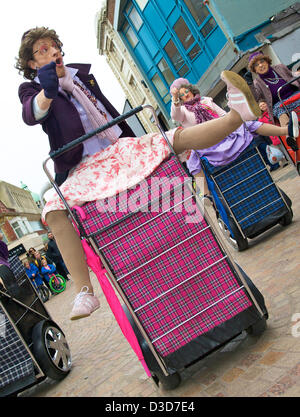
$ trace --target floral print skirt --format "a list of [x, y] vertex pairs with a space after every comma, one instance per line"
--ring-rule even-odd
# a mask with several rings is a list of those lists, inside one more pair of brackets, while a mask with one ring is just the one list
[[[127, 137], [121, 138], [114, 144], [90, 156], [85, 156], [79, 164], [71, 170], [67, 179], [60, 187], [60, 189], [69, 206], [81, 205], [89, 201], [104, 199], [110, 197], [136, 185], [152, 173], [159, 165], [170, 153], [169, 147], [161, 133], [152, 133], [139, 137]], [[48, 212], [56, 210], [65, 210], [64, 204], [53, 188], [45, 193], [45, 198], [47, 202], [43, 210], [42, 216], [43, 220]], [[173, 145], [174, 134], [177, 128], [175, 128], [165, 133], [171, 145]], [[181, 159], [186, 160], [185, 155], [181, 153]]]

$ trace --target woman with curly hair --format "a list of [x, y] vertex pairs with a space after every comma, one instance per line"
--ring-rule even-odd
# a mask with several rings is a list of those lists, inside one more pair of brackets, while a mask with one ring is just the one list
[[[281, 126], [287, 125], [289, 121], [289, 116], [287, 111], [291, 112], [300, 106], [300, 99], [287, 105], [287, 110], [283, 107], [280, 107], [281, 102], [278, 96], [278, 89], [288, 82], [292, 81], [295, 77], [300, 75], [299, 72], [293, 73], [285, 64], [272, 65], [272, 61], [269, 56], [260, 51], [252, 53], [249, 57], [248, 67], [251, 72], [257, 75], [257, 77], [249, 82], [253, 93], [257, 101], [262, 100], [266, 101], [267, 107], [268, 115], [272, 123], [275, 123], [275, 119], [278, 119]], [[294, 81], [290, 84], [282, 88], [280, 95], [283, 101], [299, 93], [300, 85], [300, 79]], [[298, 149], [294, 139], [291, 137], [286, 140], [287, 142], [294, 150]], [[295, 123], [297, 116], [294, 112]]]

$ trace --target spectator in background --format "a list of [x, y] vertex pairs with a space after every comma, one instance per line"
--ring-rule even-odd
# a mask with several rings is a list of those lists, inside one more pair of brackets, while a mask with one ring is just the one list
[[47, 286], [51, 292], [53, 292], [52, 291], [49, 284], [49, 279], [42, 274], [42, 260], [45, 260], [50, 263], [52, 262], [46, 257], [48, 256], [42, 256], [40, 252], [39, 251], [35, 251], [34, 256], [35, 257], [34, 264], [38, 269], [42, 277], [44, 282]]
[[27, 259], [29, 262], [30, 263], [35, 263], [35, 258], [34, 254], [36, 253], [36, 249], [32, 247], [30, 248], [29, 249], [26, 255], [27, 255]]
[[61, 254], [56, 243], [53, 233], [50, 230], [48, 233], [48, 248], [46, 254], [47, 258], [51, 261], [49, 262], [55, 263], [57, 273], [62, 276], [67, 280], [69, 280], [68, 276], [69, 272], [65, 264]]
[[[271, 167], [271, 171], [280, 167], [279, 162], [282, 162], [282, 166], [287, 166], [287, 161], [284, 155], [283, 145], [282, 145], [279, 136], [270, 136], [266, 138], [268, 143], [266, 143], [265, 149], [265, 153], [269, 161], [273, 166]], [[266, 100], [260, 99], [258, 104], [262, 112], [261, 116], [258, 120], [264, 123], [272, 123], [268, 113], [267, 105]]]
[[49, 281], [52, 274], [55, 274], [56, 270], [56, 268], [52, 263], [48, 264], [47, 260], [44, 257], [41, 261], [41, 272], [45, 278]]
[[33, 263], [30, 263], [27, 259], [23, 264], [25, 268], [26, 272], [26, 274], [36, 288], [37, 288], [42, 285], [43, 285], [43, 279], [39, 272], [39, 270], [37, 266]]
[[[272, 65], [272, 61], [270, 57], [266, 55], [261, 51], [256, 51], [249, 56], [249, 62], [248, 69], [257, 76], [253, 80], [250, 72], [245, 74], [245, 78], [250, 86], [257, 101], [264, 99], [267, 104], [267, 110], [271, 123], [275, 123], [275, 119], [278, 119], [281, 126], [286, 126], [289, 121], [289, 115], [287, 111], [291, 113], [291, 117], [295, 117], [295, 122], [297, 119], [297, 115], [292, 111], [300, 106], [300, 99], [297, 100], [287, 105], [286, 108], [280, 106], [281, 103], [278, 94], [279, 88], [287, 83], [292, 81], [292, 83], [282, 88], [280, 95], [282, 100], [285, 100], [296, 95], [299, 91], [300, 87], [300, 79], [292, 80], [300, 74], [299, 72], [294, 73], [284, 64]], [[287, 141], [288, 144], [295, 152], [298, 148], [295, 139], [298, 135], [288, 136]]]

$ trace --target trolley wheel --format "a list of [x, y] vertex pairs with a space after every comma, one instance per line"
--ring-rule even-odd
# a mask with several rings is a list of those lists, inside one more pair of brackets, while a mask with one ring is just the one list
[[152, 375], [152, 377], [156, 383], [161, 384], [164, 389], [168, 390], [172, 390], [176, 388], [180, 385], [181, 381], [181, 377], [179, 373], [177, 372], [173, 372], [175, 373], [170, 374], [167, 376], [162, 373]]
[[38, 294], [43, 302], [44, 303], [48, 301], [50, 297], [50, 292], [49, 290], [45, 285], [41, 285], [37, 290]]
[[223, 234], [232, 247], [237, 250], [240, 251], [246, 250], [248, 247], [248, 241], [247, 239], [243, 237], [238, 228], [233, 220], [229, 217], [229, 221], [231, 229], [233, 233], [233, 237], [231, 234], [227, 226], [224, 222], [222, 218], [220, 216], [218, 212], [216, 212], [216, 214], [219, 226]]
[[66, 280], [61, 275], [57, 274], [54, 275], [56, 276], [51, 277], [49, 281], [49, 285], [53, 292], [58, 293], [60, 293], [64, 291], [66, 287]]
[[266, 317], [264, 316], [261, 318], [256, 322], [248, 328], [246, 330], [249, 335], [254, 336], [260, 336], [265, 330], [267, 326]]
[[70, 350], [63, 332], [53, 321], [43, 320], [35, 325], [32, 332], [33, 349], [33, 353], [38, 363], [45, 375], [55, 380], [62, 380], [70, 371], [72, 362]]
[[293, 215], [293, 211], [291, 209], [279, 220], [279, 224], [282, 226], [286, 226], [292, 223]]

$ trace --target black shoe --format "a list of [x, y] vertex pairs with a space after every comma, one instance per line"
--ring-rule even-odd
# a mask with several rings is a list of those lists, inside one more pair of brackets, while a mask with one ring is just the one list
[[289, 146], [290, 146], [293, 151], [298, 151], [299, 149], [297, 145], [296, 141], [293, 137], [289, 136], [288, 138], [287, 136], [286, 142], [288, 145]]
[[288, 136], [292, 138], [297, 139], [299, 135], [299, 125], [298, 118], [297, 114], [293, 111], [292, 111], [289, 119], [288, 128]]

